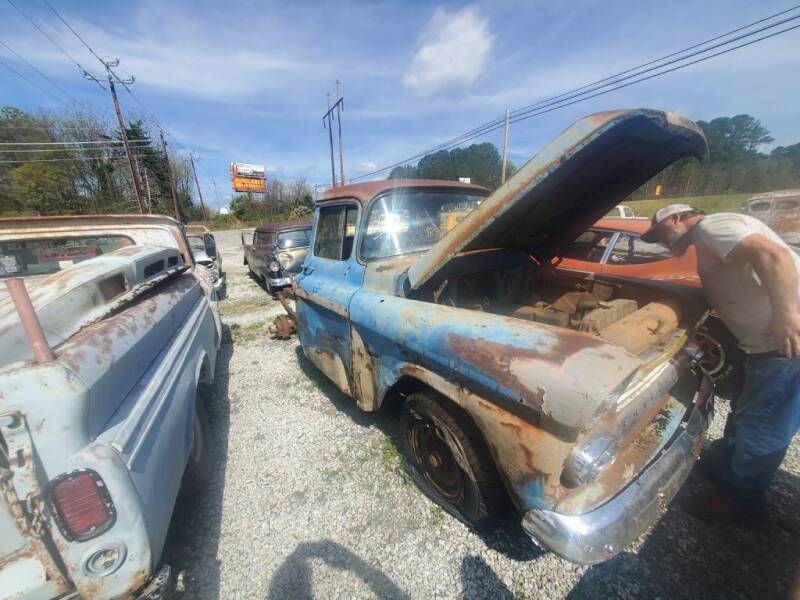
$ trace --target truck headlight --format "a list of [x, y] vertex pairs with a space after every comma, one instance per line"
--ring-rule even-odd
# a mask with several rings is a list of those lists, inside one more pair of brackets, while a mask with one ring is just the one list
[[618, 452], [616, 436], [609, 433], [604, 433], [592, 436], [587, 442], [578, 445], [569, 454], [565, 463], [562, 475], [562, 481], [567, 485], [572, 487], [587, 484], [594, 480], [606, 466], [614, 460]]
[[280, 264], [276, 261], [274, 260], [269, 263], [269, 270], [276, 273], [281, 270], [280, 269]]

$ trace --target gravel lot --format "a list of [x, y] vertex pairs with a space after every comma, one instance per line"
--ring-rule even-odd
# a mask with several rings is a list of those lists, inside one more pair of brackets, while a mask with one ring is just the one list
[[[185, 598], [639, 598], [783, 598], [800, 553], [800, 443], [796, 439], [771, 490], [772, 520], [762, 532], [707, 524], [685, 514], [675, 503], [656, 526], [616, 559], [590, 568], [576, 566], [536, 547], [522, 531], [512, 514], [490, 535], [480, 537], [424, 497], [407, 479], [396, 446], [395, 414], [363, 414], [302, 357], [297, 340], [271, 340], [264, 325], [283, 310], [246, 274], [237, 231], [216, 234], [228, 277], [229, 297], [220, 303], [225, 330], [214, 386], [206, 391], [216, 458], [214, 479], [205, 493], [178, 503], [163, 559], [184, 575]], [[712, 437], [720, 436], [728, 402], [719, 402]], [[704, 484], [693, 476], [683, 493], [701, 490]]]

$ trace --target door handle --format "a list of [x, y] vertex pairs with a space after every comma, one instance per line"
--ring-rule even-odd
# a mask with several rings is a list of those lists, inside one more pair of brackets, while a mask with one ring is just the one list
[[303, 268], [303, 272], [305, 275], [309, 275], [310, 274], [314, 271], [314, 267], [312, 266], [305, 266], [304, 264]]

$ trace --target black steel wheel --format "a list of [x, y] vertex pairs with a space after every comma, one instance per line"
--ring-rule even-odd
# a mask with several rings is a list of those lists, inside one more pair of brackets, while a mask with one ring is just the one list
[[404, 439], [404, 452], [414, 473], [414, 479], [424, 492], [450, 512], [475, 527], [484, 528], [490, 525], [497, 515], [506, 497], [505, 490], [477, 429], [463, 412], [443, 398], [431, 392], [419, 392], [410, 395], [404, 403], [402, 420]]
[[212, 465], [211, 449], [209, 445], [209, 431], [208, 418], [202, 400], [198, 394], [195, 401], [195, 412], [192, 423], [193, 433], [193, 441], [191, 453], [185, 470], [181, 488], [181, 495], [184, 496], [199, 493], [205, 488], [211, 475]]

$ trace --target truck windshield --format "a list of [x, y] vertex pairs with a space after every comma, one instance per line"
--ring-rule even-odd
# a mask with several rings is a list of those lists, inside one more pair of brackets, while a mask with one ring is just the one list
[[362, 259], [376, 259], [425, 250], [435, 244], [486, 197], [477, 191], [447, 190], [397, 189], [375, 200], [372, 205], [368, 217], [361, 249]]
[[190, 248], [193, 254], [206, 252], [205, 244], [202, 236], [187, 236], [189, 243]]
[[301, 247], [305, 247], [309, 246], [310, 234], [310, 228], [304, 229], [278, 233], [277, 244], [280, 250]]
[[63, 237], [59, 238], [4, 241], [0, 242], [0, 277], [39, 275], [53, 273], [79, 262], [102, 255], [133, 244], [132, 240], [124, 236]]

